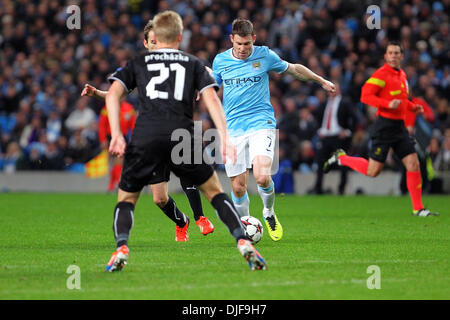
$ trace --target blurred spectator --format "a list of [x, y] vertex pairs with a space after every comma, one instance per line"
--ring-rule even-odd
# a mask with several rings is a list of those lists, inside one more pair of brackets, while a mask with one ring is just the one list
[[64, 153], [58, 148], [56, 140], [48, 144], [42, 160], [43, 162], [43, 168], [46, 170], [63, 170], [64, 168]]
[[298, 170], [303, 173], [310, 173], [314, 171], [314, 160], [315, 156], [313, 147], [311, 142], [307, 140], [303, 140], [305, 141], [301, 142], [300, 149], [299, 163]]
[[51, 111], [46, 123], [47, 133], [47, 138], [50, 143], [53, 143], [57, 141], [61, 132], [62, 124], [61, 120], [57, 111]]
[[279, 168], [276, 174], [273, 175], [274, 186], [277, 193], [285, 193], [289, 194], [294, 193], [294, 181], [292, 164], [289, 159], [285, 157], [285, 149], [280, 149], [279, 154]]
[[65, 122], [65, 126], [72, 132], [85, 129], [90, 127], [91, 123], [96, 121], [96, 114], [88, 105], [89, 100], [88, 97], [81, 97], [78, 101], [76, 105], [76, 109], [70, 113], [68, 117]]
[[353, 135], [350, 154], [354, 154], [356, 156], [368, 158], [369, 147], [368, 146], [369, 141], [368, 132], [363, 129], [362, 127], [358, 127]]
[[298, 157], [299, 149], [299, 145], [300, 141], [298, 137], [299, 125], [299, 118], [296, 104], [294, 98], [288, 98], [284, 100], [284, 112], [278, 121], [278, 128], [280, 132], [280, 136], [279, 138], [281, 142], [280, 149], [283, 153], [285, 157], [293, 163]]
[[299, 112], [299, 116], [298, 129], [297, 133], [300, 140], [312, 140], [316, 132], [317, 128], [317, 122], [313, 115], [312, 114], [309, 108], [302, 108]]
[[[342, 149], [347, 152], [349, 151], [353, 133], [356, 127], [358, 119], [357, 112], [349, 98], [342, 95], [339, 84], [336, 84], [336, 92], [329, 95], [326, 105], [320, 108], [317, 114], [317, 120], [321, 125], [317, 132], [319, 140], [316, 146], [316, 161], [317, 165], [316, 180], [314, 187], [309, 193], [319, 194], [323, 194], [323, 166], [326, 160], [338, 149]], [[340, 172], [340, 182], [338, 188], [339, 194], [344, 194], [347, 181], [348, 168], [343, 166], [339, 168]]]
[[70, 160], [69, 161], [71, 164], [76, 163], [85, 163], [92, 158], [94, 151], [86, 138], [82, 134], [81, 128], [80, 130], [76, 130], [72, 137], [70, 139], [68, 145], [68, 151], [67, 156]]
[[29, 151], [26, 166], [25, 168], [29, 170], [43, 170], [45, 169], [43, 165], [44, 156], [40, 149], [36, 146], [32, 146]]
[[442, 147], [439, 151], [435, 151], [433, 165], [434, 163], [435, 168], [442, 171], [449, 171], [450, 169], [450, 128], [447, 128], [445, 131], [442, 143]]
[[42, 129], [43, 131], [41, 118], [37, 115], [35, 115], [32, 119], [30, 124], [26, 125], [22, 132], [21, 136], [20, 137], [20, 146], [23, 148], [27, 148], [31, 143], [36, 142], [37, 142], [42, 131]]
[[[7, 173], [12, 173], [19, 169], [23, 168], [24, 155], [18, 143], [16, 142], [11, 142], [8, 146], [3, 162], [4, 164], [4, 171]], [[22, 165], [21, 163], [22, 160]]]

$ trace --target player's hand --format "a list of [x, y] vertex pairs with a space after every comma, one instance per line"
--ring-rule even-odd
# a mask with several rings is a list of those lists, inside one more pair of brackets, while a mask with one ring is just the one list
[[85, 84], [85, 86], [81, 94], [81, 96], [86, 96], [93, 97], [95, 94], [96, 88], [88, 84]]
[[417, 114], [421, 114], [424, 113], [424, 110], [422, 105], [418, 104], [417, 104], [413, 106], [411, 110], [412, 111]]
[[399, 99], [395, 99], [391, 100], [388, 107], [391, 109], [397, 109], [401, 103], [401, 100]]
[[197, 95], [195, 100], [198, 101], [200, 100], [201, 96], [200, 92], [197, 92]]
[[329, 81], [324, 79], [321, 84], [322, 88], [327, 91], [327, 92], [332, 93], [336, 92], [336, 85]]
[[222, 141], [222, 158], [225, 164], [226, 163], [227, 163], [229, 159], [233, 165], [236, 161], [236, 155], [237, 153], [235, 145], [231, 142], [230, 136], [226, 136]]
[[112, 137], [110, 142], [109, 149], [109, 153], [110, 153], [115, 156], [120, 157], [121, 157], [124, 155], [126, 147], [126, 142], [122, 134], [118, 136]]

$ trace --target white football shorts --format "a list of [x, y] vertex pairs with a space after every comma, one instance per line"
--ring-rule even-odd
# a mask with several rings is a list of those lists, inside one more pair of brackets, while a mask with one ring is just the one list
[[226, 173], [228, 177], [233, 177], [241, 174], [252, 167], [252, 163], [254, 158], [259, 155], [269, 156], [273, 162], [276, 139], [276, 129], [262, 129], [242, 135], [244, 136], [231, 137], [232, 142], [236, 147], [236, 162], [233, 164], [227, 161], [225, 165]]

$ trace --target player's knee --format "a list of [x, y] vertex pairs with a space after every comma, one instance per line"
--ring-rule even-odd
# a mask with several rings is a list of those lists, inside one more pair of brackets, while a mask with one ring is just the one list
[[154, 195], [153, 198], [153, 202], [160, 208], [164, 208], [167, 204], [169, 200], [170, 199], [166, 196], [162, 195]]
[[418, 162], [417, 163], [413, 163], [408, 166], [407, 171], [414, 172], [420, 171], [420, 166]]
[[199, 190], [200, 190], [207, 200], [210, 201], [218, 194], [223, 193], [223, 190], [216, 173], [214, 171], [214, 173], [206, 182], [202, 184], [197, 186]]
[[232, 184], [233, 192], [236, 197], [240, 198], [245, 195], [245, 194], [247, 190], [247, 185], [244, 183], [238, 181], [234, 181]]
[[137, 197], [133, 196], [135, 195], [126, 194], [128, 193], [123, 193], [119, 192], [117, 200], [118, 203], [124, 202], [125, 203], [129, 203], [135, 206], [136, 206], [137, 201]]
[[255, 177], [256, 182], [258, 185], [259, 186], [265, 188], [269, 186], [271, 181], [271, 177], [266, 175], [262, 175]]
[[254, 168], [253, 173], [253, 175], [258, 185], [262, 187], [268, 187], [271, 181], [271, 171], [270, 167], [265, 166], [261, 166], [257, 168]]
[[236, 197], [239, 198], [243, 197], [244, 195], [247, 191], [247, 185], [243, 179], [234, 179], [231, 184], [233, 188], [233, 192]]
[[415, 172], [420, 171], [420, 165], [418, 160], [413, 160], [408, 163], [407, 162], [406, 169], [408, 171]]
[[200, 189], [203, 194], [208, 201], [210, 201], [217, 195], [224, 192], [223, 191], [221, 187], [220, 186], [220, 185], [208, 185], [208, 187], [200, 187]]

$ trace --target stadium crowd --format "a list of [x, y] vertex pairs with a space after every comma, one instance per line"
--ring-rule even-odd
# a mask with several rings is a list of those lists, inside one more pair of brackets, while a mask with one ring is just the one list
[[[237, 17], [249, 18], [254, 24], [257, 38], [256, 45], [267, 45], [289, 62], [301, 63], [315, 72], [340, 85], [342, 93], [354, 103], [358, 121], [352, 136], [351, 154], [368, 156], [368, 128], [374, 120], [376, 110], [360, 103], [361, 87], [371, 74], [383, 64], [384, 47], [389, 40], [399, 40], [404, 48], [404, 66], [412, 95], [424, 99], [434, 113], [428, 149], [435, 171], [450, 171], [450, 123], [448, 97], [450, 80], [449, 47], [449, 23], [450, 1], [395, 0], [391, 1], [325, 0], [314, 1], [266, 0], [141, 0], [116, 1], [0, 0], [0, 170], [11, 173], [17, 170], [74, 170], [97, 154], [100, 147], [98, 140], [98, 116], [104, 103], [96, 99], [79, 96], [85, 84], [89, 83], [104, 91], [108, 89], [107, 76], [136, 53], [145, 49], [142, 43], [144, 26], [150, 18], [160, 11], [171, 9], [182, 15], [185, 28], [180, 48], [201, 58], [210, 67], [216, 54], [230, 47], [229, 35], [232, 21]], [[273, 73], [271, 77], [270, 87], [273, 106], [278, 123], [280, 144], [280, 167], [285, 172], [315, 172], [317, 168], [315, 154], [318, 127], [317, 109], [327, 101], [326, 93], [316, 84], [297, 81], [286, 75]], [[81, 10], [81, 28], [70, 30], [65, 23], [71, 14], [66, 12], [67, 5], [78, 4]], [[381, 29], [369, 29], [366, 24], [368, 18], [367, 7], [376, 3], [381, 9]], [[195, 120], [202, 120], [204, 130], [212, 125], [204, 105], [200, 102], [196, 105]], [[128, 95], [128, 101], [138, 110], [137, 93]], [[386, 164], [394, 170], [400, 170], [396, 161], [390, 158]]]

